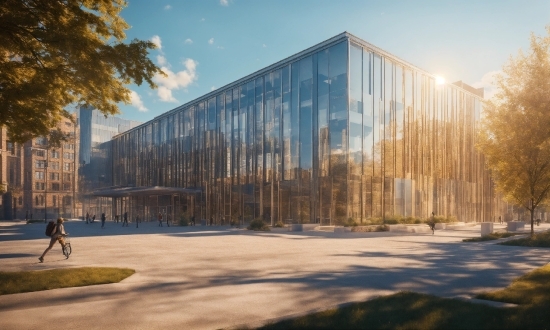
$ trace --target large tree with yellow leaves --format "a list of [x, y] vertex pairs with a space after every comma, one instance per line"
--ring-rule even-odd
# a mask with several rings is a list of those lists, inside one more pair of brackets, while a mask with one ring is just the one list
[[117, 103], [130, 101], [127, 85], [132, 82], [139, 85], [146, 81], [152, 88], [157, 87], [151, 79], [160, 70], [148, 57], [149, 50], [156, 48], [152, 42], [135, 39], [125, 44], [125, 31], [130, 27], [120, 16], [120, 12], [128, 4], [123, 0], [1, 0], [0, 5], [0, 125], [7, 127], [12, 141], [23, 142], [35, 136], [48, 136], [61, 120], [70, 116], [65, 109], [70, 104], [94, 106], [108, 116], [120, 112]]
[[550, 186], [550, 27], [547, 27], [547, 36], [531, 36], [529, 50], [525, 53], [520, 51], [516, 58], [511, 57], [496, 80], [496, 84], [499, 90], [495, 97], [485, 103], [484, 114], [478, 145], [485, 157], [495, 179], [497, 188], [509, 201], [530, 211], [531, 219], [531, 233], [533, 233], [534, 214], [536, 209], [549, 198]]

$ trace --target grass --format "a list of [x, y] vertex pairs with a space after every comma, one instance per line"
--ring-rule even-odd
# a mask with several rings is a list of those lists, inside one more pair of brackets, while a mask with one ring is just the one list
[[87, 286], [91, 285], [115, 283], [119, 282], [135, 273], [135, 270], [124, 268], [106, 268], [84, 267], [82, 268], [54, 269], [50, 270], [36, 271], [4, 272], [0, 272], [0, 295], [40, 291], [61, 288]]
[[474, 242], [487, 241], [510, 237], [516, 235], [518, 235], [518, 233], [503, 232], [496, 232], [480, 237], [471, 238], [467, 239], [463, 239], [463, 242]]
[[442, 298], [430, 295], [408, 292], [401, 292], [391, 295], [378, 298], [364, 302], [352, 303], [345, 306], [265, 325], [259, 329], [331, 329], [335, 328], [348, 329], [548, 329], [550, 320], [550, 263], [517, 279], [507, 288], [478, 295], [477, 298], [518, 304], [518, 307], [499, 308], [453, 299]]
[[516, 279], [505, 289], [499, 290], [478, 295], [478, 298], [482, 299], [506, 302], [522, 305], [535, 305], [544, 304], [548, 306], [548, 310], [550, 310], [550, 264], [548, 264]]
[[541, 233], [536, 234], [523, 238], [507, 241], [498, 244], [505, 245], [516, 246], [539, 247], [550, 247], [550, 231], [546, 231]]

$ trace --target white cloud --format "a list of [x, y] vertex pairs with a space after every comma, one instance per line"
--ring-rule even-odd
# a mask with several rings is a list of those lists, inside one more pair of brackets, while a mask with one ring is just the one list
[[187, 87], [199, 78], [196, 73], [196, 67], [198, 63], [192, 59], [184, 59], [183, 63], [186, 69], [175, 73], [165, 66], [161, 67], [162, 71], [167, 75], [166, 77], [156, 74], [153, 79], [158, 84], [157, 94], [162, 101], [167, 102], [177, 102], [179, 101], [172, 96], [172, 91]]
[[503, 72], [496, 70], [498, 71], [491, 71], [484, 74], [480, 81], [474, 82], [476, 83], [470, 84], [475, 88], [484, 88], [484, 97], [485, 99], [489, 99], [493, 97], [498, 91], [498, 90], [495, 84], [496, 82], [495, 78], [497, 74], [501, 74]]
[[208, 43], [212, 45], [214, 42], [214, 38], [212, 38], [208, 40]]
[[168, 65], [168, 63], [166, 59], [163, 55], [157, 55], [157, 62], [160, 66], [164, 66]]
[[154, 35], [151, 39], [151, 43], [152, 42], [156, 45], [158, 49], [162, 49], [161, 40], [161, 39], [158, 35]]
[[211, 87], [211, 91], [213, 91], [217, 88], [214, 86], [213, 86]]
[[266, 44], [263, 44], [262, 46], [263, 48], [267, 48]]
[[217, 46], [218, 49], [224, 49], [224, 47], [222, 46]]
[[163, 8], [166, 10], [170, 10], [172, 8], [171, 5], [167, 5]]
[[186, 44], [192, 44], [193, 42], [193, 40], [189, 38], [188, 38], [183, 42]]
[[228, 6], [229, 4], [228, 0], [220, 0], [220, 4], [223, 6]]
[[144, 105], [139, 95], [136, 91], [131, 90], [130, 93], [130, 101], [131, 105], [138, 109], [138, 111], [143, 112], [149, 111], [148, 110]]
[[205, 18], [201, 18], [200, 22], [201, 20], [201, 22], [205, 21]]

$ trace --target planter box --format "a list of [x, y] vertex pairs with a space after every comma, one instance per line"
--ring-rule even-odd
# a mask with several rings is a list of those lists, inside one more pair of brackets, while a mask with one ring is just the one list
[[351, 232], [352, 231], [351, 227], [334, 227], [334, 232], [337, 233]]
[[292, 224], [291, 227], [291, 231], [308, 231], [313, 230], [318, 227], [319, 227], [319, 224]]
[[420, 233], [426, 233], [430, 232], [431, 234], [431, 230], [428, 225], [423, 224], [415, 225], [410, 225], [399, 224], [395, 225], [389, 225], [389, 231], [392, 232], [399, 232]]
[[481, 237], [491, 234], [493, 231], [493, 223], [491, 222], [482, 222], [481, 225]]
[[521, 221], [509, 221], [511, 222], [507, 222], [507, 229], [508, 231], [512, 231], [523, 230], [525, 226], [525, 222]]

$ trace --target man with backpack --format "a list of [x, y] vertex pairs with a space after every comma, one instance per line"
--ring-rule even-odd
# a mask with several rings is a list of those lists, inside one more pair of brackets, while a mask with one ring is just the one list
[[46, 231], [46, 235], [51, 237], [50, 244], [39, 258], [38, 258], [41, 263], [44, 261], [44, 257], [53, 247], [56, 241], [59, 241], [63, 248], [65, 245], [64, 235], [66, 235], [64, 228], [63, 222], [64, 222], [63, 218], [58, 218], [56, 225], [52, 220], [47, 226]]

